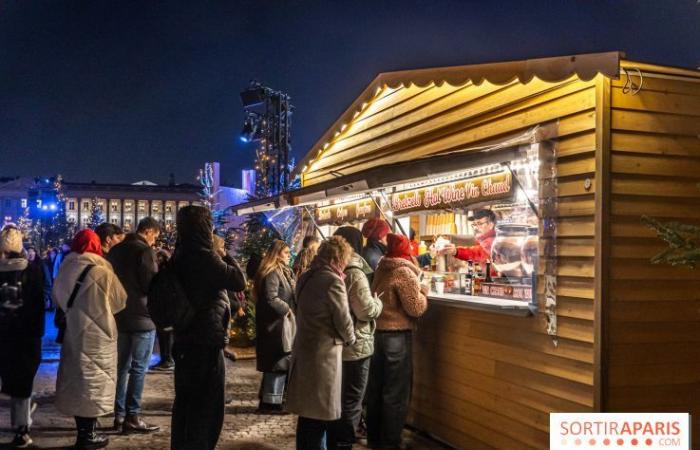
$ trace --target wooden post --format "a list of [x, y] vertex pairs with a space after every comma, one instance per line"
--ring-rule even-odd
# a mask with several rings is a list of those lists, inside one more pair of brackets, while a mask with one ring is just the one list
[[608, 360], [607, 356], [608, 344], [608, 336], [606, 327], [609, 297], [609, 274], [610, 240], [609, 230], [611, 199], [610, 200], [611, 169], [611, 79], [599, 74], [596, 79], [596, 98], [595, 109], [596, 131], [595, 176], [595, 242], [594, 315], [595, 319], [594, 338], [594, 411], [606, 411]]

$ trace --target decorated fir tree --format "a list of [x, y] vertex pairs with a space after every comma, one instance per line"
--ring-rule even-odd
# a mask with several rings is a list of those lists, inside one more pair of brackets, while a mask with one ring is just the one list
[[96, 197], [93, 197], [91, 201], [91, 209], [89, 221], [88, 226], [89, 228], [94, 230], [97, 226], [104, 222], [104, 214], [102, 210], [102, 207]]

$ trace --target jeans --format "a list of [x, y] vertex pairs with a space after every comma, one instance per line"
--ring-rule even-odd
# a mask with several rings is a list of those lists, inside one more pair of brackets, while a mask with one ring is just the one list
[[[335, 432], [335, 421], [326, 421], [313, 419], [299, 416], [298, 418], [296, 434], [296, 450], [323, 450], [336, 448]], [[326, 445], [328, 442], [328, 448]]]
[[367, 436], [368, 444], [382, 448], [397, 448], [401, 442], [401, 434], [405, 424], [411, 391], [412, 377], [412, 331], [376, 331], [375, 336], [375, 352], [372, 358], [369, 373], [369, 378], [367, 398]]
[[172, 412], [171, 431], [171, 450], [213, 450], [216, 446], [223, 425], [225, 393], [225, 368], [222, 349], [214, 347], [183, 347], [176, 344], [174, 348], [175, 364], [175, 398]]
[[337, 438], [338, 443], [347, 447], [356, 442], [355, 435], [355, 431], [359, 424], [362, 412], [362, 403], [365, 393], [369, 376], [370, 364], [370, 356], [362, 359], [353, 361], [344, 361], [342, 369], [342, 392], [341, 396], [342, 410], [342, 417], [336, 422]]
[[166, 331], [158, 329], [157, 332], [157, 336], [159, 345], [160, 355], [160, 363], [173, 363], [172, 349], [174, 337], [172, 330]]
[[10, 408], [11, 426], [13, 430], [22, 427], [30, 428], [33, 422], [31, 416], [31, 397], [27, 398], [19, 398], [11, 397], [10, 402]]
[[287, 376], [287, 372], [264, 372], [261, 384], [261, 402], [272, 405], [280, 405], [283, 403], [283, 399]]
[[144, 332], [120, 332], [118, 336], [118, 354], [117, 385], [115, 403], [115, 417], [121, 417], [138, 415], [141, 410], [141, 400], [144, 387], [145, 375], [148, 369], [153, 349], [155, 338], [155, 331], [146, 331]]

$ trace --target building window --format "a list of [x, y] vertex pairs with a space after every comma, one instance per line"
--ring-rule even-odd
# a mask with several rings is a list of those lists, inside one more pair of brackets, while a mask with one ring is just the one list
[[10, 199], [6, 199], [5, 202], [5, 208], [8, 209], [12, 207], [12, 200]]
[[13, 222], [12, 221], [12, 217], [10, 216], [5, 216], [4, 221], [5, 219], [5, 223]]
[[83, 202], [83, 210], [90, 210], [90, 202]]
[[69, 204], [69, 208], [67, 208], [71, 211], [74, 211], [75, 209], [75, 203], [74, 201], [70, 201]]
[[21, 208], [26, 208], [27, 206], [27, 199], [21, 199]]
[[118, 212], [118, 205], [116, 204], [112, 204], [111, 207], [111, 211], [114, 212]]
[[111, 221], [112, 224], [118, 224], [118, 218], [112, 218]]

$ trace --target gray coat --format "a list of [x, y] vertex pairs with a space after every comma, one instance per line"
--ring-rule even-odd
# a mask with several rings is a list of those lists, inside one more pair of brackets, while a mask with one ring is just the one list
[[285, 267], [271, 272], [262, 279], [262, 286], [254, 286], [257, 291], [256, 314], [256, 338], [257, 370], [263, 372], [278, 372], [287, 370], [287, 364], [284, 360], [288, 357], [289, 353], [284, 351], [283, 344], [283, 322], [284, 316], [294, 309], [294, 299], [295, 283], [291, 269]]
[[353, 325], [348, 306], [345, 284], [341, 278], [328, 267], [310, 269], [304, 273], [298, 282], [297, 301], [297, 332], [293, 350], [288, 389], [287, 410], [303, 417], [321, 420], [335, 420], [341, 418], [342, 360], [342, 352], [343, 344], [352, 344], [355, 340]]
[[354, 344], [343, 349], [343, 361], [350, 361], [358, 360], [371, 356], [374, 351], [374, 333], [376, 326], [375, 319], [381, 314], [383, 306], [381, 301], [373, 296], [369, 284], [368, 276], [372, 274], [372, 270], [368, 263], [358, 254], [353, 254], [352, 258], [345, 270], [345, 283], [351, 312], [353, 316], [356, 340]]

